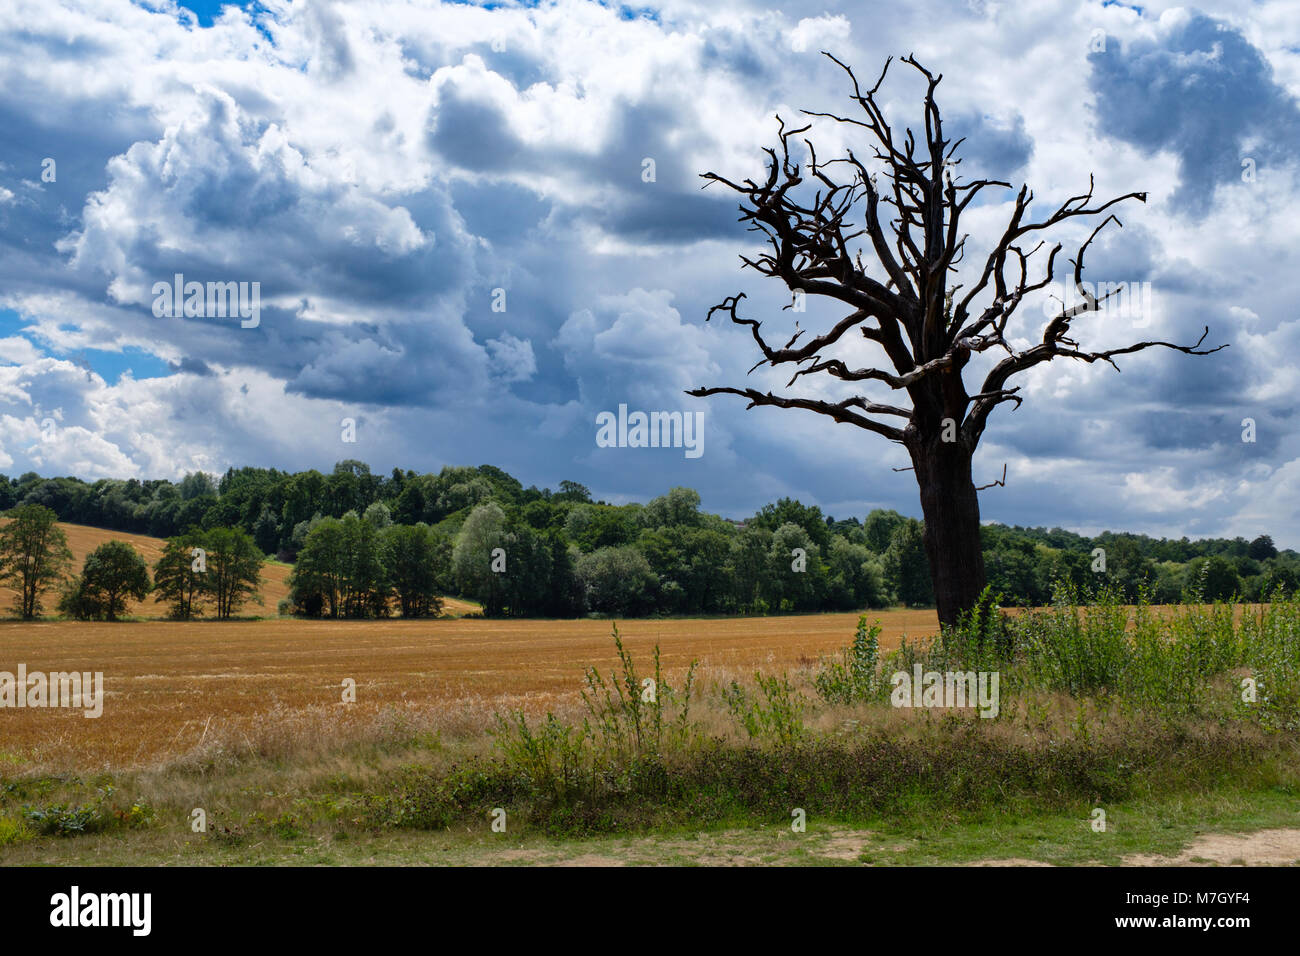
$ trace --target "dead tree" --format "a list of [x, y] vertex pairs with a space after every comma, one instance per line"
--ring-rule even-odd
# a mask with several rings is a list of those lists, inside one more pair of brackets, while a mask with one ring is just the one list
[[[864, 160], [849, 149], [844, 156], [821, 163], [809, 139], [807, 170], [790, 158], [791, 140], [809, 131], [811, 124], [788, 130], [779, 118], [778, 146], [764, 150], [770, 158], [765, 181], [734, 182], [710, 171], [705, 186], [717, 182], [743, 195], [740, 220], [764, 236], [770, 249], [754, 259], [741, 255], [744, 266], [783, 281], [793, 294], [831, 299], [849, 312], [829, 329], [808, 339], [800, 329], [783, 346], [773, 347], [762, 334], [762, 322], [739, 314], [743, 292], [710, 308], [749, 328], [762, 357], [754, 367], [791, 365], [790, 390], [804, 375], [823, 375], [848, 383], [883, 383], [898, 397], [883, 403], [859, 394], [836, 402], [738, 387], [702, 387], [687, 392], [695, 397], [734, 393], [754, 406], [805, 409], [875, 433], [906, 447], [919, 488], [928, 557], [940, 622], [951, 625], [976, 602], [985, 585], [977, 491], [972, 475], [972, 458], [991, 412], [999, 405], [1023, 401], [1012, 376], [1059, 357], [1115, 365], [1114, 357], [1157, 347], [1203, 356], [1226, 346], [1202, 349], [1209, 327], [1193, 346], [1151, 340], [1115, 349], [1088, 351], [1072, 339], [1072, 324], [1114, 294], [1095, 296], [1083, 283], [1084, 255], [1095, 236], [1116, 217], [1106, 211], [1131, 198], [1145, 203], [1146, 193], [1136, 192], [1094, 202], [1092, 185], [1039, 221], [1028, 215], [1033, 193], [1022, 185], [1004, 232], [969, 285], [950, 284], [967, 250], [960, 217], [979, 193], [990, 187], [1012, 188], [1008, 182], [984, 179], [961, 183], [955, 173], [960, 142], [945, 139], [935, 92], [940, 80], [911, 56], [902, 59], [925, 79], [923, 143], [908, 128], [899, 142], [876, 99], [892, 57], [873, 87], [863, 90], [851, 68], [827, 53], [852, 82], [853, 117], [804, 111], [805, 115], [832, 120], [867, 138], [874, 157]], [[1070, 219], [1103, 216], [1070, 262], [1081, 301], [1047, 320], [1040, 341], [1019, 351], [1005, 337], [1008, 322], [1026, 297], [1052, 284], [1061, 247], [1035, 236]], [[884, 352], [880, 367], [852, 368], [832, 350], [854, 329]], [[992, 350], [1006, 352], [971, 393], [962, 374], [974, 354]], [[873, 268], [863, 265], [863, 245]]]

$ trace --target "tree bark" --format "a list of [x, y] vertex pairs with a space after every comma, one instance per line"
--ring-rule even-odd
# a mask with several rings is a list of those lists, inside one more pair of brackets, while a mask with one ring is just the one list
[[908, 443], [919, 488], [924, 521], [924, 543], [929, 563], [939, 621], [943, 625], [955, 625], [961, 612], [975, 606], [986, 582], [981, 540], [978, 496], [972, 478], [973, 449], [960, 439], [947, 443], [937, 437]]

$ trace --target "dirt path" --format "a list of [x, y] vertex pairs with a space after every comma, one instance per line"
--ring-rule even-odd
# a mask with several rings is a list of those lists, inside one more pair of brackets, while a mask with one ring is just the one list
[[1252, 834], [1207, 834], [1196, 839], [1177, 856], [1168, 857], [1139, 854], [1124, 857], [1124, 865], [1143, 866], [1184, 865], [1188, 866], [1239, 865], [1287, 866], [1300, 864], [1300, 828], [1262, 830]]
[[[1300, 866], [1300, 828], [1281, 828], [1260, 831], [1250, 834], [1208, 834], [1198, 837], [1177, 855], [1131, 854], [1123, 857], [1120, 865], [1138, 867], [1171, 866]], [[975, 866], [1044, 866], [1051, 865], [1041, 861], [1019, 858], [981, 860], [968, 865]]]
[[[730, 830], [690, 837], [656, 838], [631, 838], [578, 846], [513, 848], [483, 855], [476, 861], [481, 865], [603, 866], [658, 865], [746, 866], [800, 863], [817, 865], [889, 863], [892, 855], [908, 848], [880, 843], [872, 831], [836, 827], [797, 837], [789, 833], [747, 830]], [[1263, 830], [1252, 834], [1205, 834], [1173, 856], [1134, 854], [1122, 858], [1122, 866], [1210, 866], [1217, 865], [1280, 866], [1300, 865], [1300, 828]], [[964, 864], [977, 867], [1054, 865], [1043, 861], [1025, 858], [989, 858]]]

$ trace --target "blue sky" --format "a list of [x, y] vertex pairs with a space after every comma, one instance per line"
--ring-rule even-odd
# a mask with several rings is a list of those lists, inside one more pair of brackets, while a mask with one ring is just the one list
[[[578, 479], [606, 500], [643, 500], [679, 483], [699, 489], [706, 508], [739, 517], [784, 494], [844, 517], [878, 507], [920, 511], [902, 450], [878, 437], [810, 415], [685, 396], [684, 389], [718, 383], [782, 389], [789, 377], [756, 370], [748, 333], [703, 317], [721, 297], [737, 292], [774, 337], [793, 326], [787, 294], [737, 266], [755, 247], [722, 191], [698, 189], [700, 171], [757, 176], [779, 114], [847, 108], [842, 75], [816, 52], [826, 48], [874, 77], [887, 55], [911, 52], [945, 77], [938, 94], [951, 130], [965, 136], [962, 171], [1031, 185], [1041, 214], [1096, 178], [1099, 195], [1148, 190], [1089, 251], [1093, 281], [1143, 283], [1151, 303], [1138, 330], [1121, 315], [1102, 315], [1081, 331], [1093, 348], [1148, 338], [1194, 341], [1203, 326], [1232, 347], [1207, 359], [1152, 352], [1119, 361], [1122, 370], [1057, 362], [1024, 378], [1025, 405], [995, 411], [976, 459], [977, 480], [1009, 479], [980, 497], [987, 520], [1194, 536], [1272, 533], [1281, 545], [1300, 546], [1300, 437], [1295, 426], [1300, 290], [1300, 24], [1286, 0], [1199, 5], [921, 0], [904, 4], [694, 2], [630, 5], [589, 3], [269, 2], [244, 5], [108, 0], [17, 2], [0, 18], [0, 454], [0, 471], [162, 478], [247, 464], [299, 469], [360, 457], [379, 470], [493, 463], [538, 486]], [[596, 415], [619, 408], [705, 412], [704, 452], [596, 447]], [[155, 315], [153, 285], [180, 273], [189, 281], [259, 283], [261, 321]], [[1011, 192], [982, 201], [966, 218], [974, 249], [993, 240], [1010, 212]], [[886, 88], [886, 107], [899, 125], [916, 122], [919, 91], [901, 76]], [[1043, 324], [1044, 303], [1028, 303], [1008, 332], [1026, 346]], [[822, 123], [813, 129], [823, 155], [856, 144]], [[810, 305], [805, 326], [840, 317]], [[357, 421], [356, 443], [342, 441], [344, 418]], [[1256, 442], [1241, 441], [1244, 418], [1255, 420]], [[874, 361], [864, 342], [844, 358]], [[817, 398], [835, 390], [803, 379]]]
[[244, 9], [256, 6], [254, 2], [235, 2], [215, 0], [185, 0], [177, 6], [190, 10], [196, 15], [199, 25], [203, 27], [208, 27], [212, 26], [214, 19], [218, 17], [222, 8], [229, 6]]

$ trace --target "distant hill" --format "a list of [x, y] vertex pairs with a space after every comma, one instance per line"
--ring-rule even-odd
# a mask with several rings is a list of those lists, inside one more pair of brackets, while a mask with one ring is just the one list
[[[59, 526], [64, 530], [73, 556], [72, 573], [79, 573], [88, 554], [101, 544], [115, 540], [128, 542], [141, 554], [151, 570], [161, 555], [165, 542], [161, 539], [148, 536], [60, 522]], [[240, 614], [250, 616], [276, 616], [278, 602], [289, 594], [288, 579], [292, 566], [269, 562], [262, 569], [261, 602], [249, 602], [241, 609]], [[129, 601], [127, 615], [140, 617], [166, 617], [167, 604], [154, 601], [151, 594], [144, 602]], [[9, 615], [17, 595], [13, 588], [0, 586], [0, 615]], [[54, 615], [57, 593], [46, 593], [43, 599], [46, 617]]]
[[[166, 541], [156, 537], [59, 522], [67, 537], [73, 556], [72, 573], [79, 573], [88, 554], [100, 545], [113, 540], [125, 541], [138, 551], [152, 570], [161, 553]], [[293, 566], [269, 561], [263, 568], [259, 602], [249, 602], [240, 609], [239, 616], [276, 616], [279, 602], [290, 594], [289, 579]], [[167, 613], [167, 604], [154, 601], [152, 594], [144, 602], [129, 602], [127, 614], [134, 617], [165, 618]], [[479, 612], [481, 608], [477, 604], [454, 598], [444, 598], [444, 612], [457, 617]], [[0, 616], [9, 616], [17, 595], [13, 588], [0, 586]], [[56, 593], [47, 593], [44, 599], [45, 616], [54, 616], [57, 599]]]
[[[166, 543], [162, 538], [130, 533], [61, 522], [59, 526], [68, 537], [68, 545], [73, 554], [73, 574], [80, 574], [87, 555], [106, 541], [125, 541], [138, 551], [149, 566], [149, 575], [153, 575], [153, 565], [162, 555], [162, 548]], [[267, 561], [261, 569], [261, 601], [250, 601], [240, 609], [238, 617], [275, 617], [279, 601], [289, 596], [289, 578], [293, 565]], [[150, 595], [143, 601], [130, 601], [125, 612], [133, 618], [165, 618], [168, 608]], [[454, 597], [446, 597], [442, 599], [444, 613], [456, 618], [479, 613], [483, 609], [471, 601], [463, 601]], [[0, 587], [0, 617], [9, 617], [18, 594], [13, 588]], [[46, 593], [44, 599], [45, 617], [54, 617], [57, 593]]]
[[[87, 555], [106, 541], [125, 541], [145, 559], [152, 577], [153, 565], [162, 555], [162, 547], [167, 543], [161, 538], [129, 533], [60, 522], [59, 526], [68, 537], [68, 545], [73, 554], [73, 574], [80, 574]], [[289, 575], [294, 568], [289, 564], [266, 562], [261, 570], [261, 601], [250, 601], [239, 610], [239, 617], [275, 617], [279, 601], [289, 596]], [[144, 601], [130, 601], [125, 612], [133, 618], [166, 618], [166, 606], [149, 595]], [[459, 618], [482, 610], [480, 606], [454, 597], [445, 597], [442, 604], [446, 614]], [[0, 617], [9, 617], [18, 594], [13, 588], [0, 587]], [[45, 617], [53, 617], [58, 596], [51, 592], [44, 596]]]

